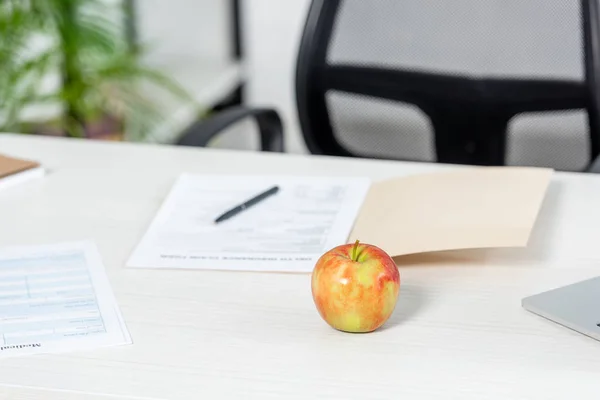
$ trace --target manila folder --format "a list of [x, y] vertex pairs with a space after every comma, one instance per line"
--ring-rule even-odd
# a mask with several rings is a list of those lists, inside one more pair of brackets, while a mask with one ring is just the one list
[[392, 179], [373, 184], [361, 209], [348, 242], [357, 240], [380, 247], [392, 256], [451, 250], [485, 248], [522, 247], [526, 246], [542, 203], [553, 172], [551, 169], [519, 167], [469, 167], [446, 172], [426, 174]]

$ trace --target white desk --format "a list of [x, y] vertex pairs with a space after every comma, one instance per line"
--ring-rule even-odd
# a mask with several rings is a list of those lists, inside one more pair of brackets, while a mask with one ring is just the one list
[[399, 305], [383, 330], [367, 335], [344, 334], [330, 329], [317, 315], [310, 293], [310, 277], [306, 275], [180, 271], [134, 270], [123, 268], [126, 260], [179, 172], [258, 173], [365, 175], [377, 178], [432, 170], [441, 166], [194, 149], [0, 135], [0, 152], [41, 160], [51, 171], [45, 179], [0, 192], [0, 245], [51, 242], [87, 238], [96, 240], [135, 345], [89, 352], [3, 360], [0, 366], [0, 398], [37, 400], [112, 399], [310, 399], [451, 399], [541, 399], [596, 398], [600, 390], [600, 343], [526, 313], [520, 306], [521, 297], [600, 274], [600, 212], [600, 177], [558, 173], [551, 187], [529, 250], [465, 252], [465, 259], [445, 266], [428, 266], [404, 261], [401, 267], [402, 284]]

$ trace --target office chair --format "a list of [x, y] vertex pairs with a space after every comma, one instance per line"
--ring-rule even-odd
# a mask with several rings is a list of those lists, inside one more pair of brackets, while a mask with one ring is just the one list
[[260, 150], [267, 152], [284, 152], [284, 146], [283, 125], [280, 117], [276, 111], [271, 109], [253, 108], [242, 106], [235, 106], [219, 112], [214, 116], [206, 120], [200, 120], [194, 123], [184, 131], [176, 142], [177, 145], [199, 147], [205, 147], [209, 145], [212, 140], [231, 126], [240, 121], [247, 119], [253, 119], [257, 126], [260, 140]]
[[306, 21], [297, 61], [296, 94], [299, 121], [307, 147], [313, 154], [480, 165], [525, 165], [551, 167], [559, 170], [588, 171], [600, 152], [600, 13], [599, 0], [564, 1], [560, 0], [431, 0], [313, 0]]
[[599, 101], [598, 80], [600, 76], [600, 21], [598, 1], [567, 2], [559, 0], [456, 0], [452, 1], [390, 0], [314, 0], [309, 11], [298, 60], [296, 86], [299, 117], [304, 137], [311, 152], [332, 155], [418, 160], [480, 165], [535, 165], [567, 170], [585, 170], [600, 152]]

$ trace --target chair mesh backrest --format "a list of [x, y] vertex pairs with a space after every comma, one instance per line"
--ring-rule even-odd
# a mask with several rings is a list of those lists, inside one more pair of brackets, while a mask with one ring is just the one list
[[[380, 67], [481, 77], [556, 78], [582, 81], [584, 77], [582, 20], [579, 1], [545, 0], [343, 0], [335, 20], [327, 58], [328, 64]], [[435, 161], [433, 131], [429, 118], [417, 108], [408, 104], [333, 91], [328, 91], [327, 102], [334, 134], [340, 142], [354, 153], [374, 156]], [[545, 166], [563, 170], [580, 170], [589, 162], [589, 142], [587, 113], [582, 110], [518, 115], [510, 122], [507, 133], [507, 164]]]

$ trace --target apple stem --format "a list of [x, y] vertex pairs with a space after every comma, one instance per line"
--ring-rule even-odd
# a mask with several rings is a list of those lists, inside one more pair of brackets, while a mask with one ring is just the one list
[[353, 261], [358, 261], [358, 250], [359, 240], [356, 240], [354, 246], [353, 245], [352, 255], [351, 257]]

